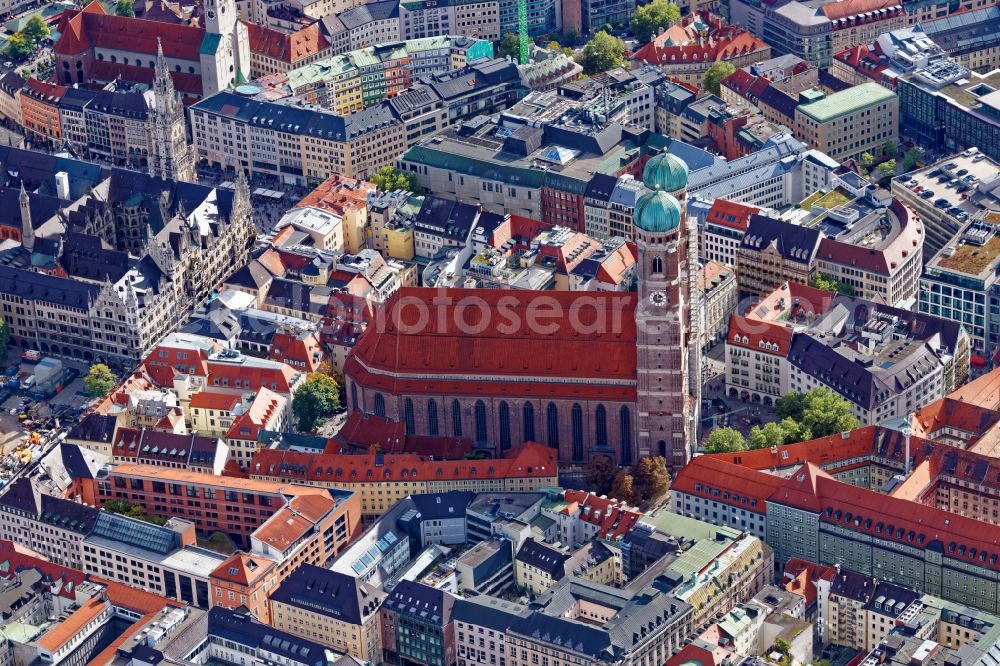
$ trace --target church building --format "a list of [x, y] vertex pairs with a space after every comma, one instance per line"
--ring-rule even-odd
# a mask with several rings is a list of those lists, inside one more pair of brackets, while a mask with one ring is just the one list
[[152, 83], [155, 75], [158, 52], [162, 51], [165, 66], [170, 71], [175, 89], [190, 102], [239, 85], [250, 80], [250, 54], [247, 28], [238, 18], [235, 0], [205, 0], [204, 27], [175, 24], [110, 14], [95, 0], [82, 9], [63, 11], [57, 30], [60, 36], [54, 47], [56, 62], [55, 79], [62, 85], [105, 83], [119, 79], [140, 83]]
[[631, 293], [526, 291], [404, 288], [378, 312], [353, 349], [345, 365], [348, 408], [357, 416], [405, 424], [406, 435], [470, 439], [476, 449], [496, 456], [525, 441], [541, 442], [558, 450], [561, 464], [583, 464], [600, 454], [625, 467], [645, 455], [663, 455], [672, 469], [685, 465], [696, 438], [700, 390], [698, 349], [697, 234], [686, 213], [687, 166], [675, 156], [662, 152], [649, 159], [642, 175], [648, 191], [637, 201], [634, 224], [638, 256], [637, 289]]

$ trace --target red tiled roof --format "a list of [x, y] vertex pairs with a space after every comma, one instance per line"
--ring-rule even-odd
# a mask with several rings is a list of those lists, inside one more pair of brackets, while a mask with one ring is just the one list
[[807, 462], [792, 474], [770, 497], [771, 501], [817, 512], [821, 509], [821, 504], [818, 494], [818, 486], [821, 479], [836, 480], [814, 464]]
[[369, 182], [346, 177], [334, 174], [330, 176], [302, 199], [295, 207], [315, 207], [342, 215], [346, 209], [366, 207], [368, 195], [375, 193], [376, 187]]
[[[730, 318], [730, 324], [727, 340], [728, 344], [758, 351], [765, 351], [770, 354], [782, 356], [787, 356], [792, 341], [793, 331], [784, 325], [751, 319], [733, 314]], [[777, 345], [777, 348], [768, 349], [766, 345]]]
[[572, 502], [575, 507], [574, 513], [578, 513], [580, 519], [599, 528], [597, 537], [614, 541], [618, 537], [623, 537], [636, 524], [643, 514], [614, 499], [603, 498], [587, 491], [573, 490], [566, 490], [564, 496], [565, 502]]
[[239, 396], [215, 392], [208, 390], [202, 390], [195, 394], [190, 401], [190, 407], [194, 408], [205, 409], [232, 411], [236, 405], [240, 404], [241, 400]]
[[211, 578], [235, 583], [247, 587], [251, 585], [274, 566], [274, 561], [267, 558], [242, 552], [237, 552], [220, 564], [211, 574]]
[[6, 579], [13, 578], [20, 572], [31, 569], [38, 570], [47, 580], [47, 585], [54, 594], [70, 599], [75, 600], [75, 590], [84, 580], [84, 573], [79, 570], [66, 567], [46, 560], [21, 553], [15, 550], [13, 542], [0, 540], [0, 578]]
[[107, 609], [107, 603], [97, 598], [90, 598], [64, 620], [53, 627], [38, 640], [38, 646], [47, 651], [54, 652], [63, 646], [87, 625]]
[[770, 49], [767, 44], [750, 33], [737, 26], [730, 26], [714, 33], [711, 42], [693, 42], [685, 44], [669, 44], [660, 36], [636, 51], [632, 58], [654, 65], [682, 64], [692, 62], [713, 62], [730, 59], [737, 56]]
[[[776, 490], [784, 484], [784, 478], [763, 473], [711, 456], [700, 456], [694, 459], [678, 473], [672, 484], [673, 491], [710, 499], [726, 504], [743, 508], [761, 514], [766, 514], [765, 500]], [[723, 488], [728, 494], [725, 498], [722, 493]], [[756, 500], [756, 504], [752, 505], [749, 500]], [[743, 504], [743, 498], [747, 498], [747, 503]], [[720, 491], [717, 496], [714, 491]]]
[[985, 434], [1000, 422], [1000, 413], [977, 404], [969, 403], [950, 397], [945, 397], [915, 411], [911, 424], [915, 435], [926, 438], [942, 428], [953, 428], [970, 434], [972, 443]]
[[191, 61], [200, 61], [200, 47], [205, 34], [205, 28], [138, 19], [107, 14], [93, 6], [100, 4], [95, 1], [79, 12], [68, 11], [64, 13], [59, 26], [60, 38], [53, 48], [57, 54], [74, 55], [93, 47], [101, 47], [156, 57], [157, 52], [157, 39], [161, 44], [166, 58]]
[[[402, 288], [383, 309], [384, 317], [366, 329], [349, 355], [344, 371], [367, 386], [399, 393], [411, 390], [438, 394], [533, 395], [601, 396], [626, 401], [635, 400], [636, 336], [634, 313], [636, 294], [593, 292], [537, 292], [481, 289], [446, 289]], [[515, 378], [525, 376], [558, 377], [566, 380], [555, 384], [466, 380], [469, 374]], [[587, 381], [594, 378], [616, 381], [603, 386]]]
[[[155, 70], [151, 68], [112, 62], [106, 60], [93, 62], [88, 69], [88, 79], [99, 82], [108, 82], [120, 79], [137, 83], [152, 85], [155, 74]], [[171, 76], [175, 90], [183, 96], [200, 97], [203, 93], [202, 79], [200, 75], [183, 72], [171, 71]]]
[[961, 401], [991, 409], [1000, 409], [1000, 367], [984, 374], [952, 392], [948, 397]]
[[330, 47], [329, 42], [320, 29], [320, 24], [317, 22], [290, 34], [285, 33], [252, 23], [247, 23], [249, 47], [251, 51], [289, 64], [294, 64], [319, 53]]
[[698, 276], [698, 283], [699, 289], [703, 292], [708, 292], [715, 288], [726, 277], [733, 275], [733, 269], [726, 265], [715, 261], [708, 261], [699, 269]]
[[637, 254], [634, 244], [629, 242], [621, 245], [618, 249], [611, 253], [601, 262], [597, 277], [602, 283], [618, 285], [630, 274], [630, 270], [635, 266]]
[[817, 582], [821, 580], [832, 580], [837, 570], [831, 566], [826, 566], [807, 561], [793, 556], [786, 563], [784, 569], [784, 588], [788, 591], [804, 596], [807, 605], [811, 605], [817, 598]]
[[[319, 454], [271, 449], [264, 449], [256, 453], [250, 466], [250, 473], [253, 477], [301, 480], [312, 483], [328, 480], [332, 482], [366, 482], [428, 480], [456, 480], [478, 478], [547, 478], [557, 475], [556, 450], [533, 442], [509, 450], [507, 457], [490, 460], [437, 460], [410, 454]], [[380, 456], [381, 464], [376, 466], [376, 455]]]
[[713, 454], [708, 457], [756, 470], [772, 470], [801, 465], [809, 462], [828, 470], [836, 470], [840, 461], [871, 455], [877, 426], [866, 426], [852, 430], [846, 438], [839, 433], [831, 436], [783, 446], [730, 453]]
[[746, 232], [749, 224], [750, 216], [759, 212], [760, 208], [723, 199], [716, 199], [706, 215], [706, 224], [713, 224], [734, 229], [741, 232]]

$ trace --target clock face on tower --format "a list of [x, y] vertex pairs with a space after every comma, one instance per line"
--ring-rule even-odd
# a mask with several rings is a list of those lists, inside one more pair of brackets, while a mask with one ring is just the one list
[[208, 19], [212, 20], [216, 17], [215, 11], [210, 9], [206, 13]]
[[666, 302], [666, 295], [661, 291], [654, 291], [649, 295], [649, 299], [652, 305], [659, 306], [663, 306]]

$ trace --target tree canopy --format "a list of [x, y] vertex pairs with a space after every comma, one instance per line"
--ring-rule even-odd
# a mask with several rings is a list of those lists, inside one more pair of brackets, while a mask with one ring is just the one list
[[417, 186], [415, 177], [411, 174], [397, 170], [395, 167], [387, 165], [380, 168], [374, 175], [369, 178], [370, 182], [375, 185], [378, 191], [384, 191], [405, 190], [411, 192], [415, 192]]
[[607, 495], [631, 505], [636, 505], [634, 485], [634, 478], [623, 470], [619, 470], [614, 479]]
[[706, 453], [731, 453], [745, 450], [748, 448], [748, 444], [742, 433], [731, 427], [721, 427], [712, 430], [704, 446]]
[[95, 363], [89, 369], [88, 373], [84, 378], [84, 383], [87, 394], [93, 398], [104, 397], [114, 389], [118, 382], [117, 378], [107, 365], [102, 363]]
[[596, 34], [584, 47], [580, 57], [580, 63], [583, 67], [585, 73], [592, 74], [607, 71], [624, 65], [626, 48], [623, 41], [602, 30]]
[[586, 478], [587, 488], [598, 494], [605, 495], [609, 493], [619, 471], [617, 467], [608, 456], [602, 455], [592, 456], [586, 468]]
[[652, 457], [648, 456], [639, 459], [632, 467], [631, 474], [633, 481], [636, 501], [643, 500], [654, 500], [664, 495], [670, 489], [670, 477], [667, 471], [665, 458], [661, 456]]
[[40, 15], [35, 14], [27, 21], [21, 31], [24, 35], [36, 43], [50, 36], [51, 31]]
[[329, 375], [320, 373], [312, 373], [294, 395], [292, 402], [292, 410], [297, 420], [299, 431], [309, 432], [315, 429], [319, 422], [333, 414], [340, 405], [339, 396], [339, 387], [336, 381]]
[[631, 19], [631, 27], [633, 33], [640, 44], [644, 44], [657, 34], [661, 28], [666, 29], [681, 18], [681, 14], [677, 5], [663, 0], [651, 0], [653, 1], [636, 9]]
[[839, 293], [850, 296], [855, 294], [854, 288], [850, 285], [839, 281], [834, 277], [824, 273], [819, 273], [810, 281], [810, 285], [816, 288]]
[[753, 449], [768, 448], [807, 440], [812, 438], [810, 430], [793, 419], [787, 417], [777, 422], [770, 422], [762, 426], [758, 424], [751, 429], [749, 435], [749, 448]]
[[704, 89], [717, 96], [721, 96], [721, 82], [726, 78], [735, 72], [735, 66], [731, 63], [727, 61], [716, 61], [706, 72], [703, 79], [703, 85]]
[[5, 356], [10, 341], [11, 333], [11, 328], [6, 318], [0, 317], [0, 356]]
[[519, 37], [517, 33], [513, 32], [508, 32], [503, 35], [499, 43], [497, 51], [497, 58], [503, 58], [509, 56], [516, 60], [519, 54]]
[[133, 0], [117, 0], [115, 7], [115, 14], [119, 16], [131, 17], [135, 16]]
[[22, 32], [17, 32], [9, 37], [6, 46], [6, 51], [8, 55], [16, 60], [22, 60], [30, 56], [34, 49], [34, 42]]
[[909, 171], [916, 167], [917, 163], [921, 161], [923, 154], [919, 148], [913, 147], [906, 152], [904, 156], [902, 166], [904, 171]]
[[798, 435], [798, 441], [828, 436], [836, 433], [854, 429], [859, 426], [858, 420], [851, 411], [851, 406], [849, 402], [829, 389], [821, 387], [804, 394], [794, 393], [787, 394], [778, 399], [775, 404], [775, 412], [780, 417], [797, 423], [802, 429]]

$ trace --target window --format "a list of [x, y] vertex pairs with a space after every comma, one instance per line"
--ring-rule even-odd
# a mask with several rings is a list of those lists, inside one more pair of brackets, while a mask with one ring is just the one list
[[550, 447], [559, 449], [559, 432], [558, 413], [557, 408], [554, 403], [550, 402], [547, 407], [547, 427], [548, 443]]
[[429, 435], [434, 436], [438, 436], [439, 432], [437, 407], [435, 399], [429, 399], [427, 407], [428, 429]]
[[376, 416], [383, 417], [385, 416], [385, 402], [384, 398], [381, 393], [376, 393], [373, 401], [374, 405], [374, 413]]
[[404, 410], [405, 430], [407, 435], [415, 435], [415, 423], [413, 407], [413, 403], [410, 398], [406, 398], [404, 402]]
[[351, 403], [352, 409], [357, 409], [358, 404], [357, 385], [352, 382], [351, 387]]
[[462, 437], [462, 422], [461, 407], [458, 400], [454, 400], [452, 404], [452, 426], [453, 436], [458, 438]]
[[523, 430], [523, 440], [526, 442], [531, 441], [535, 441], [534, 412], [532, 403], [526, 402], [523, 406], [522, 412]]
[[629, 466], [632, 464], [631, 443], [631, 424], [630, 411], [627, 406], [622, 406], [620, 410], [620, 439], [621, 461], [621, 466]]
[[572, 408], [572, 434], [573, 456], [574, 461], [582, 461], [584, 457], [583, 428], [582, 415], [582, 407], [576, 402]]
[[499, 405], [499, 435], [501, 450], [505, 450], [509, 449], [511, 445], [509, 408], [506, 401], [501, 401]]
[[595, 412], [595, 440], [597, 446], [603, 448], [607, 447], [607, 428], [606, 411], [604, 405], [598, 405]]
[[486, 412], [485, 403], [481, 400], [476, 400], [474, 413], [475, 417], [475, 426], [476, 442], [483, 442], [487, 441], [487, 433]]
[[653, 274], [659, 274], [663, 273], [663, 263], [661, 257], [653, 257], [651, 264], [651, 270]]

